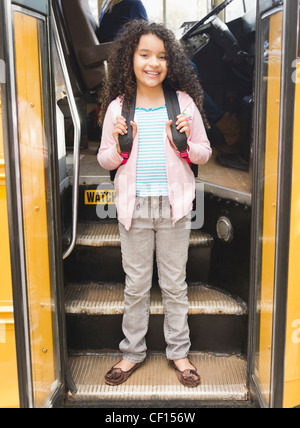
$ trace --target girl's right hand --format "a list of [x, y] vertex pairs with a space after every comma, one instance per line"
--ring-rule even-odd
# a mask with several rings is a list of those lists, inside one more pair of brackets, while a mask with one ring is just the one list
[[[116, 142], [117, 146], [117, 150], [120, 155], [121, 153], [119, 142], [119, 135], [123, 135], [128, 133], [128, 129], [125, 118], [122, 116], [117, 116], [116, 120], [116, 124], [113, 131], [113, 136]], [[134, 139], [137, 131], [137, 126], [135, 122], [131, 121], [130, 124], [132, 126], [133, 130], [133, 137]]]

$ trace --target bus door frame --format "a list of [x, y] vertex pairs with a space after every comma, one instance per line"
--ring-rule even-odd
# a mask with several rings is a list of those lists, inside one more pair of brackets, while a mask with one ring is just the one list
[[[256, 84], [255, 137], [253, 183], [253, 199], [252, 238], [250, 284], [248, 356], [249, 354], [248, 380], [252, 396], [261, 407], [283, 408], [285, 361], [287, 305], [290, 232], [292, 178], [294, 129], [295, 87], [292, 77], [293, 70], [292, 65], [297, 56], [298, 40], [299, 9], [298, 0], [287, 0], [275, 3], [267, 0], [258, 1], [257, 25], [256, 29], [257, 39]], [[275, 13], [282, 3], [283, 16], [282, 39], [281, 94], [280, 115], [279, 148], [276, 227], [273, 313], [271, 355], [270, 392], [269, 406], [264, 398], [258, 380], [254, 375], [255, 355], [255, 345], [258, 339], [258, 321], [257, 317], [258, 289], [261, 273], [261, 236], [260, 223], [263, 195], [260, 189], [260, 146], [264, 143], [260, 134], [260, 110], [263, 103], [261, 97], [261, 76], [263, 56], [262, 47], [262, 19], [266, 12], [270, 14]], [[260, 8], [267, 5], [271, 6], [267, 11]]]
[[58, 336], [57, 362], [59, 375], [58, 384], [49, 401], [45, 403], [45, 407], [51, 407], [62, 401], [67, 389], [74, 393], [76, 389], [69, 370], [66, 343], [66, 331], [64, 311], [63, 284], [63, 268], [60, 203], [59, 176], [56, 129], [54, 71], [52, 65], [52, 53], [53, 37], [51, 23], [51, 2], [47, 0], [43, 1], [29, 0], [6, 0], [0, 2], [0, 57], [5, 66], [6, 80], [1, 82], [4, 145], [7, 193], [10, 245], [10, 254], [13, 261], [12, 274], [13, 300], [15, 327], [20, 408], [34, 408], [34, 396], [30, 331], [26, 268], [25, 240], [24, 235], [22, 192], [18, 127], [17, 90], [14, 48], [14, 41], [12, 11], [13, 6], [20, 7], [44, 17], [47, 35], [46, 54], [49, 65], [49, 89], [50, 97], [48, 111], [51, 117], [49, 121], [49, 137], [50, 153], [49, 157], [51, 178], [50, 191], [53, 204], [52, 216], [55, 229], [52, 234], [51, 245], [51, 274], [56, 285], [56, 291], [55, 300], [58, 304], [55, 308], [57, 327], [54, 327]]
[[19, 158], [18, 135], [16, 94], [16, 85], [13, 56], [9, 54], [13, 48], [11, 21], [11, 6], [10, 2], [0, 2], [1, 11], [0, 16], [1, 21], [0, 26], [1, 35], [0, 40], [0, 52], [1, 60], [4, 61], [6, 77], [5, 82], [1, 84], [2, 100], [3, 122], [5, 165], [7, 192], [8, 217], [9, 225], [10, 248], [11, 258], [14, 262], [14, 267], [12, 271], [13, 303], [14, 308], [15, 330], [17, 357], [19, 391], [21, 408], [29, 408], [33, 407], [32, 373], [31, 368], [30, 337], [28, 313], [27, 288], [26, 277], [24, 245], [24, 241], [21, 194], [20, 171]]

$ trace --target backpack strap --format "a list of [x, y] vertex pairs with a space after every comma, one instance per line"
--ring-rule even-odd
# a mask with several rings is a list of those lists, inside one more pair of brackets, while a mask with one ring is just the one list
[[[169, 120], [172, 120], [171, 131], [174, 144], [179, 152], [181, 157], [182, 158], [189, 163], [196, 176], [196, 171], [190, 161], [187, 150], [187, 138], [185, 133], [181, 133], [176, 127], [177, 116], [181, 114], [178, 98], [176, 91], [164, 85], [163, 87], [166, 104]], [[128, 133], [123, 135], [119, 135], [119, 143], [122, 157], [123, 157], [122, 165], [127, 163], [132, 148], [133, 140], [133, 129], [129, 122], [134, 120], [135, 109], [136, 105], [136, 92], [130, 104], [130, 108], [125, 110], [123, 106], [122, 111], [122, 116], [126, 119], [126, 123], [128, 127]], [[117, 170], [111, 171], [111, 178], [113, 182]]]
[[171, 129], [173, 141], [176, 147], [180, 153], [187, 151], [187, 138], [185, 133], [180, 133], [180, 131], [176, 129], [177, 116], [181, 114], [177, 93], [173, 90], [166, 86], [163, 86], [164, 93], [169, 120], [172, 120]]
[[186, 134], [181, 132], [176, 129], [177, 116], [181, 114], [181, 112], [178, 97], [176, 91], [165, 85], [163, 87], [166, 104], [169, 120], [172, 120], [171, 129], [173, 142], [179, 152], [181, 157], [188, 162], [191, 167], [191, 162], [190, 162], [187, 150], [188, 147]]
[[[121, 152], [120, 154], [123, 159], [121, 166], [127, 163], [132, 148], [133, 140], [133, 129], [131, 125], [130, 126], [130, 121], [134, 120], [135, 109], [136, 103], [136, 91], [130, 103], [129, 110], [124, 108], [124, 102], [123, 105], [121, 115], [126, 119], [126, 123], [128, 128], [127, 134], [119, 135], [119, 144]], [[111, 181], [114, 181], [118, 168], [117, 169], [110, 171], [110, 177]]]
[[124, 102], [121, 115], [126, 119], [126, 123], [128, 128], [127, 130], [127, 134], [121, 135], [119, 135], [119, 143], [121, 152], [121, 156], [122, 156], [124, 160], [123, 160], [122, 164], [125, 164], [128, 160], [131, 150], [133, 142], [133, 129], [131, 125], [130, 126], [130, 122], [134, 120], [135, 109], [136, 105], [136, 91], [130, 103], [129, 109], [125, 109], [124, 106]]

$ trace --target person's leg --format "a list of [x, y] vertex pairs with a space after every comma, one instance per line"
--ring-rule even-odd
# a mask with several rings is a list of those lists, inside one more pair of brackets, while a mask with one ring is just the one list
[[212, 99], [208, 94], [207, 92], [203, 90], [203, 108], [210, 124], [213, 124], [217, 122], [223, 117], [225, 113]]
[[158, 267], [159, 283], [162, 293], [165, 314], [164, 327], [165, 338], [167, 345], [166, 353], [169, 360], [174, 360], [186, 358], [189, 352], [190, 346], [190, 333], [188, 323], [188, 312], [189, 306], [187, 294], [186, 271], [186, 265], [188, 257], [188, 253], [190, 233], [190, 220], [186, 218], [181, 219], [173, 227], [171, 218], [161, 218], [155, 221], [157, 266]]
[[240, 141], [240, 124], [238, 120], [236, 115], [229, 112], [225, 112], [219, 108], [209, 95], [204, 91], [204, 99], [203, 108], [206, 114], [208, 120], [210, 124], [215, 124], [217, 128], [221, 131], [224, 137], [225, 141], [228, 146], [232, 146], [236, 144]]
[[[224, 137], [226, 144], [230, 146], [238, 145], [241, 136], [239, 119], [238, 120], [236, 115], [222, 110], [205, 90], [203, 90], [203, 108], [206, 115], [208, 121], [210, 125], [214, 125], [220, 130]], [[190, 63], [194, 68], [197, 75], [199, 78], [199, 72], [196, 64], [192, 62]]]
[[[186, 266], [188, 258], [188, 254], [190, 234], [190, 218], [185, 217], [179, 221], [173, 226], [171, 218], [163, 218], [163, 215], [160, 219], [155, 221], [156, 239], [156, 248], [159, 282], [162, 293], [165, 314], [164, 329], [165, 339], [167, 343], [167, 347], [166, 351], [167, 359], [172, 361], [179, 381], [185, 386], [192, 387], [198, 386], [201, 381], [197, 368], [189, 361], [188, 356], [191, 344], [190, 339], [190, 332], [188, 324], [188, 313], [189, 305], [187, 293], [186, 272]], [[165, 206], [169, 202], [167, 198], [163, 198], [163, 205]], [[166, 208], [162, 211], [166, 212]]]
[[[122, 327], [125, 338], [120, 344], [120, 349], [123, 354], [123, 359], [132, 363], [138, 363], [144, 360], [146, 356], [146, 344], [145, 337], [148, 330], [150, 297], [150, 290], [152, 285], [154, 246], [155, 237], [151, 218], [134, 218], [131, 229], [127, 232], [122, 224], [119, 225], [121, 241], [122, 257], [123, 266], [126, 276], [124, 311]], [[137, 198], [136, 211], [143, 210], [148, 203], [148, 198]]]

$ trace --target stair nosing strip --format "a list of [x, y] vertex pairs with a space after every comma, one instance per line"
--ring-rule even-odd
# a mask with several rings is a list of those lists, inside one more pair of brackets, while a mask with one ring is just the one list
[[[67, 314], [74, 315], [88, 315], [92, 316], [101, 315], [123, 315], [124, 311], [124, 302], [123, 295], [125, 286], [122, 284], [106, 285], [102, 283], [96, 284], [69, 284], [66, 289], [66, 301], [65, 310]], [[242, 304], [232, 297], [210, 287], [201, 284], [199, 285], [189, 286], [189, 315], [223, 315], [242, 316], [247, 314], [247, 308], [245, 304]], [[152, 290], [151, 296], [150, 311], [150, 315], [163, 315], [164, 311], [160, 293]], [[86, 293], [93, 293], [93, 288], [96, 289], [94, 300], [88, 300], [83, 297], [79, 299], [78, 295]], [[106, 294], [113, 291], [117, 294], [116, 298], [109, 300]], [[207, 298], [204, 301], [200, 299], [202, 293]], [[102, 300], [100, 298], [101, 291], [104, 296]], [[218, 296], [221, 300], [217, 300]], [[216, 300], [213, 299], [214, 295]]]
[[[87, 223], [79, 223], [77, 233], [76, 245], [81, 246], [97, 247], [110, 246], [114, 246], [118, 247], [121, 245], [119, 231], [117, 223], [101, 223], [97, 224]], [[204, 247], [212, 247], [213, 243], [213, 239], [210, 235], [205, 232], [200, 231], [196, 230], [192, 230], [190, 240], [190, 247], [195, 247], [199, 246]], [[111, 229], [113, 232], [111, 235], [105, 228]]]

